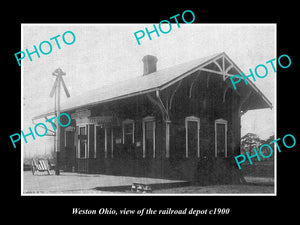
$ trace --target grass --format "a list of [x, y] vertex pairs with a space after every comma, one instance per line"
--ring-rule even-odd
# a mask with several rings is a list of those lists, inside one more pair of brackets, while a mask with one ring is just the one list
[[261, 161], [253, 160], [253, 164], [251, 165], [248, 160], [245, 163], [241, 164], [241, 170], [244, 175], [245, 176], [264, 177], [274, 177], [274, 160], [267, 160]]

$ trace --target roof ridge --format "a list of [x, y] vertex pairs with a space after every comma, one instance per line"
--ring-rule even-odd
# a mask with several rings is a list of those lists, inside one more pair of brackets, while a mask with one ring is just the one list
[[196, 62], [202, 60], [206, 58], [209, 59], [209, 58], [213, 58], [226, 52], [220, 52], [207, 56], [199, 57], [199, 58], [188, 61], [183, 62], [178, 64], [161, 69], [149, 74], [145, 75], [141, 75], [133, 77], [127, 78], [129, 79], [122, 80], [118, 82], [111, 82], [102, 86], [100, 86], [91, 90], [87, 91], [88, 92], [95, 90], [97, 90], [100, 88], [101, 88], [112, 86], [121, 83], [126, 83], [128, 82], [139, 78], [142, 79], [150, 75], [151, 76], [155, 75], [153, 74], [161, 73], [165, 71], [170, 69], [171, 68], [184, 65], [184, 64], [188, 64], [192, 62]]
[[[224, 52], [218, 53], [188, 61], [171, 66], [146, 75], [133, 77], [128, 79], [117, 82], [112, 82], [102, 86], [97, 87], [79, 94], [75, 95], [68, 99], [62, 102], [61, 111], [73, 110], [77, 108], [109, 101], [111, 100], [128, 96], [128, 97], [137, 94], [142, 94], [148, 92], [165, 84], [176, 78], [180, 77], [181, 75], [218, 56], [220, 56], [225, 53]], [[47, 115], [45, 113], [39, 116]], [[49, 115], [49, 109], [48, 112]]]

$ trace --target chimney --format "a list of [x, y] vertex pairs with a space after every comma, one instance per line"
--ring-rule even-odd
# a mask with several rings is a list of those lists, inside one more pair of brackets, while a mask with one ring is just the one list
[[144, 64], [144, 71], [143, 76], [144, 76], [157, 71], [157, 64], [156, 64], [158, 60], [157, 57], [151, 55], [147, 55], [145, 56], [144, 56], [142, 60]]

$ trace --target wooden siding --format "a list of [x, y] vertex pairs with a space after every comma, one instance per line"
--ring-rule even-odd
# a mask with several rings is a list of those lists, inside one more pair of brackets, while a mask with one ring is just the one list
[[[230, 164], [230, 159], [239, 152], [240, 136], [240, 99], [238, 94], [234, 90], [230, 88], [230, 82], [228, 79], [224, 81], [222, 76], [196, 71], [196, 72], [172, 85], [160, 93], [161, 101], [155, 92], [97, 105], [89, 108], [91, 111], [91, 116], [113, 116], [116, 121], [113, 125], [103, 125], [113, 133], [112, 143], [113, 154], [107, 151], [106, 155], [100, 152], [95, 145], [95, 128], [96, 124], [90, 124], [87, 129], [89, 140], [88, 145], [89, 157], [85, 159], [76, 159], [76, 171], [80, 172], [97, 173], [117, 174], [140, 176], [144, 175], [154, 177], [173, 177], [190, 179], [194, 179], [199, 172], [199, 168], [204, 166], [216, 168], [216, 166], [211, 166], [211, 162]], [[186, 158], [186, 135], [185, 118], [191, 116], [196, 117], [200, 119], [199, 141], [200, 157], [196, 155]], [[155, 117], [155, 158], [143, 159], [143, 117]], [[215, 120], [222, 118], [228, 122], [228, 126], [227, 153], [228, 159], [215, 159]], [[122, 123], [125, 120], [134, 120], [134, 143], [128, 144], [123, 144]], [[169, 158], [166, 157], [166, 116], [163, 108], [164, 106], [167, 110], [170, 121], [170, 149]], [[78, 152], [78, 127], [77, 125], [74, 139], [75, 147]], [[93, 157], [93, 150], [96, 150], [96, 158]], [[111, 140], [105, 144], [111, 145]], [[106, 149], [111, 151], [110, 146]]]

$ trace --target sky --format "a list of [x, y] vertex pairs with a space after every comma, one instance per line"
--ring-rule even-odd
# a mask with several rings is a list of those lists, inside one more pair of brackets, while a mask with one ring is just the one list
[[[104, 85], [117, 82], [135, 77], [141, 76], [143, 72], [143, 66], [142, 59], [144, 55], [154, 55], [158, 58], [157, 70], [162, 69], [203, 57], [218, 53], [225, 52], [239, 67], [243, 71], [248, 74], [250, 67], [253, 71], [256, 66], [276, 57], [276, 24], [186, 24], [182, 22], [179, 29], [176, 24], [172, 24], [172, 30], [167, 34], [160, 33], [158, 38], [154, 32], [151, 36], [152, 40], [148, 39], [147, 35], [142, 39], [140, 39], [141, 45], [135, 40], [134, 33], [140, 30], [153, 29], [153, 24], [22, 24], [22, 39], [21, 50], [32, 52], [35, 44], [38, 47], [41, 42], [48, 41], [52, 44], [52, 52], [47, 55], [40, 54], [40, 58], [35, 54], [31, 55], [32, 61], [27, 57], [21, 61], [22, 81], [22, 129], [24, 133], [29, 132], [28, 127], [35, 128], [31, 118], [48, 110], [54, 103], [54, 99], [49, 97], [55, 78], [52, 74], [59, 66], [65, 73], [64, 80], [72, 98], [81, 93], [98, 88]], [[251, 110], [242, 116], [242, 136], [249, 132], [258, 134], [263, 140], [275, 133], [275, 107], [273, 109]], [[271, 70], [265, 78], [258, 78], [254, 83], [271, 102], [275, 106], [275, 91], [276, 73]], [[22, 144], [27, 155], [31, 156], [37, 153], [50, 151], [53, 138], [44, 136], [29, 140], [27, 144]], [[73, 44], [67, 45], [63, 42], [62, 35], [67, 31], [72, 31], [76, 38]], [[50, 38], [57, 36], [61, 49], [58, 49], [54, 40], [50, 41]], [[61, 95], [61, 102], [67, 101], [66, 94], [62, 90]], [[66, 42], [72, 41], [72, 36], [65, 34]], [[45, 52], [49, 50], [46, 44], [42, 46]]]

